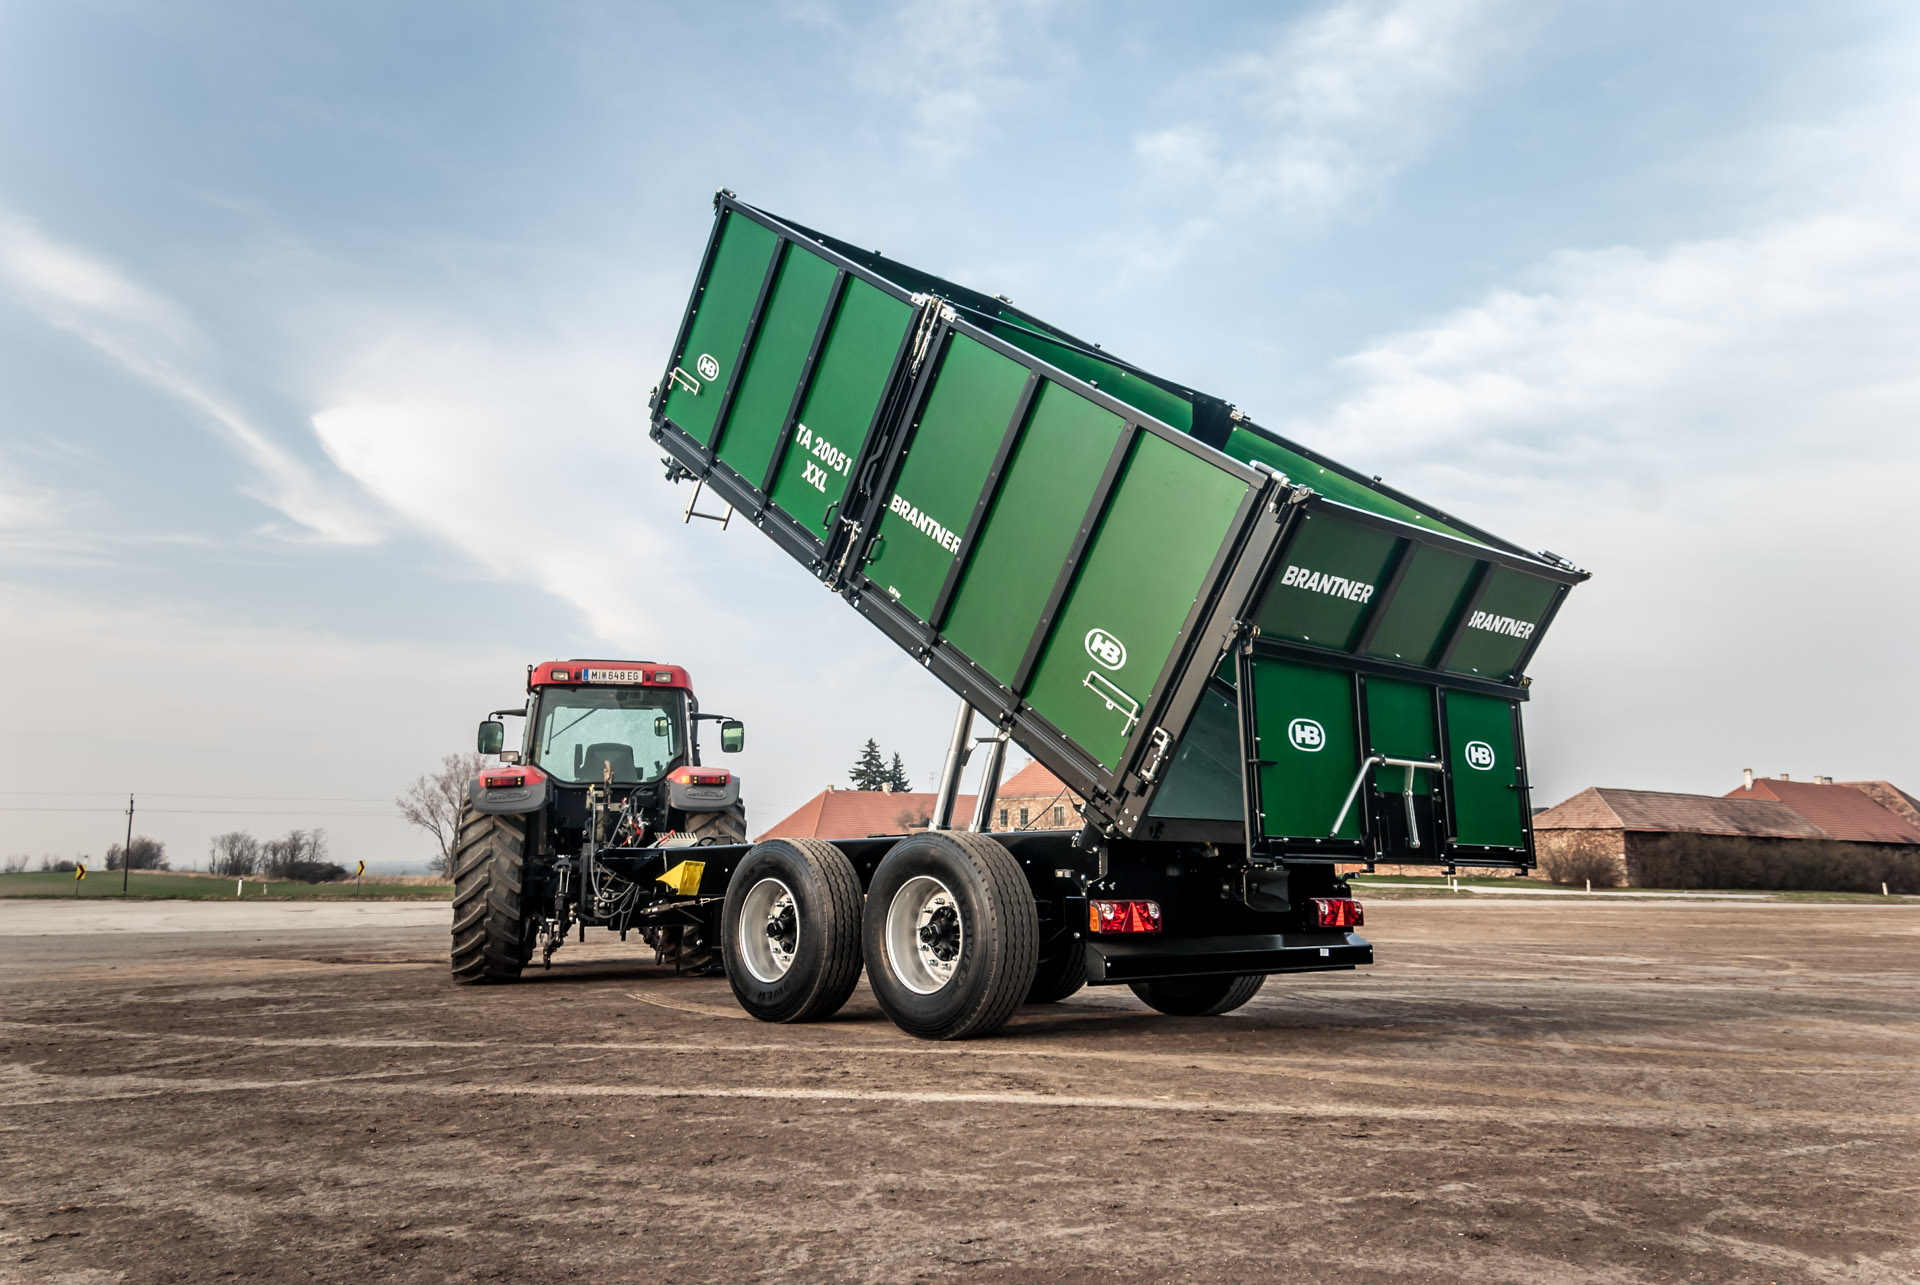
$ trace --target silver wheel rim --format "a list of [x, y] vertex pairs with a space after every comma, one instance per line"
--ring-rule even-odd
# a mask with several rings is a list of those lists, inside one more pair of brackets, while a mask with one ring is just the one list
[[791, 968], [799, 946], [800, 924], [797, 906], [791, 889], [779, 879], [766, 878], [755, 884], [744, 897], [736, 931], [736, 954], [749, 973], [762, 984], [780, 981]]
[[951, 981], [965, 947], [965, 931], [957, 902], [949, 888], [936, 878], [924, 875], [909, 879], [894, 896], [887, 911], [885, 943], [888, 962], [894, 978], [916, 994], [934, 994]]

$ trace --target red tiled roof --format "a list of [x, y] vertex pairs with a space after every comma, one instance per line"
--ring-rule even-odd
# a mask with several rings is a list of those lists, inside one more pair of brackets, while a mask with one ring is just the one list
[[[762, 833], [754, 841], [780, 837], [801, 837], [839, 839], [902, 834], [920, 824], [932, 813], [936, 796], [932, 793], [864, 791], [832, 789], [823, 791]], [[975, 802], [973, 795], [958, 796], [953, 814], [960, 825], [971, 817]]]
[[1662, 792], [1592, 787], [1533, 817], [1534, 830], [1599, 829], [1736, 835], [1776, 838], [1823, 839], [1831, 836], [1797, 812], [1779, 802]]
[[1062, 801], [1078, 802], [1078, 796], [1068, 789], [1058, 777], [1036, 760], [1031, 762], [1000, 785], [997, 797], [1002, 800], [1039, 798], [1051, 799], [1065, 791]]
[[1735, 800], [1769, 801], [1784, 805], [1832, 837], [1841, 841], [1920, 845], [1920, 827], [1878, 803], [1861, 790], [1851, 786], [1761, 778], [1750, 788], [1740, 786], [1723, 797]]
[[1920, 829], [1920, 800], [1886, 781], [1863, 781], [1859, 782], [1841, 782], [1837, 784], [1860, 791], [1889, 811], [1901, 817], [1916, 827]]

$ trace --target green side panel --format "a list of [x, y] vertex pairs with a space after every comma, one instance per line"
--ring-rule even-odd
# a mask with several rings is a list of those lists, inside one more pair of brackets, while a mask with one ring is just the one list
[[1163, 438], [1141, 430], [1136, 438], [1039, 660], [1026, 696], [1033, 709], [1110, 770], [1118, 765], [1133, 723], [1155, 698], [1155, 686], [1249, 488], [1248, 483]]
[[1035, 334], [1020, 322], [992, 326], [995, 336], [1065, 371], [1091, 383], [1107, 394], [1183, 432], [1191, 432], [1193, 409], [1188, 400], [1118, 366]]
[[959, 650], [1002, 684], [1011, 684], [1120, 433], [1123, 419], [1059, 385], [1044, 380], [1037, 390], [1028, 421], [1002, 475], [999, 493], [980, 531], [944, 626], [945, 635]]
[[664, 410], [666, 415], [704, 445], [710, 440], [720, 400], [732, 374], [755, 302], [778, 239], [773, 232], [745, 217], [729, 214], [722, 228], [716, 254], [705, 282], [696, 289], [695, 311], [680, 369], [698, 392], [678, 378], [672, 378]]
[[1490, 570], [1491, 577], [1475, 608], [1446, 667], [1449, 672], [1479, 675], [1501, 679], [1512, 677], [1528, 644], [1559, 588], [1555, 583], [1500, 565]]
[[1155, 794], [1148, 813], [1149, 817], [1217, 820], [1238, 822], [1242, 819], [1241, 766], [1239, 747], [1238, 718], [1231, 687], [1208, 683], [1190, 724], [1179, 743], [1160, 789]]
[[[1439, 745], [1434, 688], [1423, 685], [1375, 677], [1364, 680], [1370, 751], [1387, 757], [1414, 760], [1437, 759]], [[1409, 769], [1382, 765], [1373, 772], [1374, 787], [1377, 792], [1398, 794], [1404, 790]], [[1432, 777], [1431, 772], [1412, 771], [1414, 794], [1428, 794]]]
[[[1268, 837], [1325, 839], [1333, 836], [1331, 827], [1360, 767], [1352, 675], [1342, 671], [1312, 667], [1288, 661], [1258, 658], [1254, 662], [1256, 732], [1261, 760], [1262, 829]], [[1344, 821], [1337, 838], [1357, 838], [1362, 834], [1358, 801]]]
[[954, 335], [940, 367], [879, 530], [877, 553], [868, 560], [867, 574], [922, 621], [927, 620], [951, 566], [1027, 377], [1027, 369], [963, 335]]
[[1370, 656], [1424, 666], [1434, 663], [1477, 563], [1467, 556], [1428, 545], [1416, 545], [1411, 555], [1412, 560], [1391, 600], [1383, 608], [1385, 614], [1366, 652]]
[[1454, 691], [1445, 693], [1448, 740], [1446, 765], [1450, 780], [1455, 841], [1461, 844], [1524, 848], [1523, 808], [1524, 792], [1519, 788], [1520, 771], [1513, 703], [1497, 697]]
[[764, 312], [719, 445], [719, 458], [757, 488], [763, 484], [777, 442], [785, 428], [788, 411], [836, 274], [834, 266], [796, 243], [789, 249]]
[[848, 280], [823, 347], [771, 495], [771, 501], [824, 541], [828, 532], [826, 513], [844, 497], [854, 462], [859, 456], [913, 314], [912, 306], [857, 278]]
[[1419, 525], [1427, 529], [1470, 540], [1474, 538], [1398, 500], [1374, 490], [1363, 482], [1327, 468], [1243, 426], [1235, 426], [1223, 448], [1225, 453], [1244, 462], [1262, 462], [1276, 468], [1296, 484], [1304, 484], [1333, 500], [1380, 515]]
[[1263, 635], [1349, 651], [1374, 603], [1397, 541], [1393, 535], [1363, 527], [1324, 510], [1307, 513], [1290, 543], [1255, 618]]

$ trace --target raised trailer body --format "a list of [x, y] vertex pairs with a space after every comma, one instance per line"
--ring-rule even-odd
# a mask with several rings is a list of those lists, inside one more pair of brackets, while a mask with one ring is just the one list
[[1149, 375], [996, 300], [779, 219], [723, 193], [698, 283], [653, 406], [653, 433], [683, 473], [724, 499], [1081, 795], [1102, 836], [1244, 844], [1255, 859], [1530, 867], [1533, 861], [1520, 707], [1527, 695], [1526, 667], [1578, 571], [1553, 555], [1530, 553], [1271, 433], [1223, 402]]

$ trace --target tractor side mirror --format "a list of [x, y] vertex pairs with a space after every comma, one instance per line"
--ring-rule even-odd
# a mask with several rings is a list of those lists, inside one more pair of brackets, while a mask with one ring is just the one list
[[672, 733], [672, 720], [664, 714], [656, 717], [653, 724], [653, 728], [656, 738], [663, 739], [669, 738]]
[[734, 719], [722, 720], [720, 727], [720, 741], [722, 753], [739, 753], [744, 747], [744, 726], [741, 721]]
[[490, 719], [479, 723], [477, 738], [477, 752], [483, 755], [497, 755], [504, 745], [504, 724], [498, 720]]

